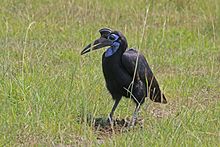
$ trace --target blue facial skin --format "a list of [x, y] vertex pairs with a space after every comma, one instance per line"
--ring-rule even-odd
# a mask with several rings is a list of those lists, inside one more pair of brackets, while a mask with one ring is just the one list
[[120, 45], [120, 43], [116, 42], [114, 42], [111, 46], [111, 47], [107, 49], [105, 53], [105, 57], [108, 57], [113, 55], [118, 49]]
[[113, 55], [118, 49], [120, 45], [120, 43], [119, 42], [115, 42], [118, 40], [119, 36], [115, 34], [111, 34], [108, 38], [109, 39], [113, 41], [114, 41], [111, 46], [111, 47], [107, 49], [105, 53], [105, 57], [109, 57]]

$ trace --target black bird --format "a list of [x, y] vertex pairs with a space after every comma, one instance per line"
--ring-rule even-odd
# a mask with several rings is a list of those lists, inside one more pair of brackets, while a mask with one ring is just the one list
[[108, 28], [103, 28], [99, 30], [101, 37], [92, 43], [85, 47], [81, 53], [82, 55], [91, 51], [105, 47], [109, 47], [104, 53], [102, 57], [102, 66], [107, 88], [111, 94], [113, 99], [115, 102], [111, 111], [109, 115], [109, 120], [111, 123], [114, 112], [120, 101], [123, 96], [128, 98], [132, 98], [136, 104], [136, 107], [132, 119], [132, 124], [134, 124], [137, 117], [137, 113], [140, 109], [140, 105], [144, 103], [145, 97], [149, 97], [152, 101], [162, 103], [168, 103], [164, 95], [161, 91], [159, 87], [158, 83], [144, 56], [134, 49], [127, 49], [128, 45], [125, 36], [121, 32], [117, 31], [113, 31]]

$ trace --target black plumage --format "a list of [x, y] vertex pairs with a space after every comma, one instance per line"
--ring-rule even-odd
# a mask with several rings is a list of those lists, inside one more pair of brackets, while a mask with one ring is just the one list
[[109, 48], [104, 53], [102, 57], [102, 65], [104, 77], [106, 82], [106, 86], [112, 96], [113, 100], [115, 100], [112, 110], [109, 116], [109, 120], [111, 121], [115, 110], [118, 104], [122, 97], [122, 96], [133, 99], [136, 105], [132, 120], [132, 125], [136, 121], [137, 113], [140, 109], [140, 105], [144, 103], [145, 97], [149, 97], [153, 102], [168, 103], [164, 95], [161, 91], [158, 83], [144, 56], [140, 53], [134, 49], [127, 49], [128, 45], [125, 36], [121, 32], [117, 31], [113, 31], [107, 28], [104, 28], [99, 30], [101, 37], [92, 43], [85, 47], [81, 54], [84, 54], [90, 51], [109, 46]]

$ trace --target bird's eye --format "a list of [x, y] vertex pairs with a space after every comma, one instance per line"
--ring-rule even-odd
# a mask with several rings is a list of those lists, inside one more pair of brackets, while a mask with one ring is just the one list
[[113, 34], [112, 34], [108, 36], [108, 39], [112, 41], [116, 41], [119, 37], [117, 35]]
[[110, 34], [109, 39], [114, 41], [115, 39], [115, 38], [112, 34], [111, 36]]

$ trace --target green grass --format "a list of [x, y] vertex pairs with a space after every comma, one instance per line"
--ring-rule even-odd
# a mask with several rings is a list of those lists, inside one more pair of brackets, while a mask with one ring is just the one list
[[[220, 2], [216, 0], [195, 0], [191, 1], [181, 0], [174, 1], [162, 0], [158, 1], [144, 0], [123, 0], [119, 1], [111, 0], [76, 0], [72, 1], [68, 0], [47, 0], [31, 1], [24, 0], [16, 1], [1, 0], [0, 11], [0, 115], [0, 146], [23, 146], [38, 145], [49, 146], [53, 145], [112, 146], [220, 146], [220, 35]], [[101, 56], [104, 50], [80, 56], [80, 52], [84, 46], [99, 37], [98, 28], [109, 27], [123, 32], [127, 38], [130, 47], [140, 48], [140, 51], [144, 54], [153, 70], [169, 102], [167, 105], [161, 105], [148, 101], [142, 106], [142, 111], [140, 115], [144, 120], [144, 127], [131, 131], [100, 138], [94, 131], [92, 126], [85, 122], [87, 114], [97, 117], [106, 117], [110, 111], [113, 103], [105, 85], [101, 67]], [[123, 99], [117, 109], [115, 117], [123, 118], [132, 114], [134, 106], [131, 100]], [[147, 8], [149, 8], [146, 24], [144, 29], [144, 20]], [[141, 43], [142, 32], [145, 28], [145, 34]]]

